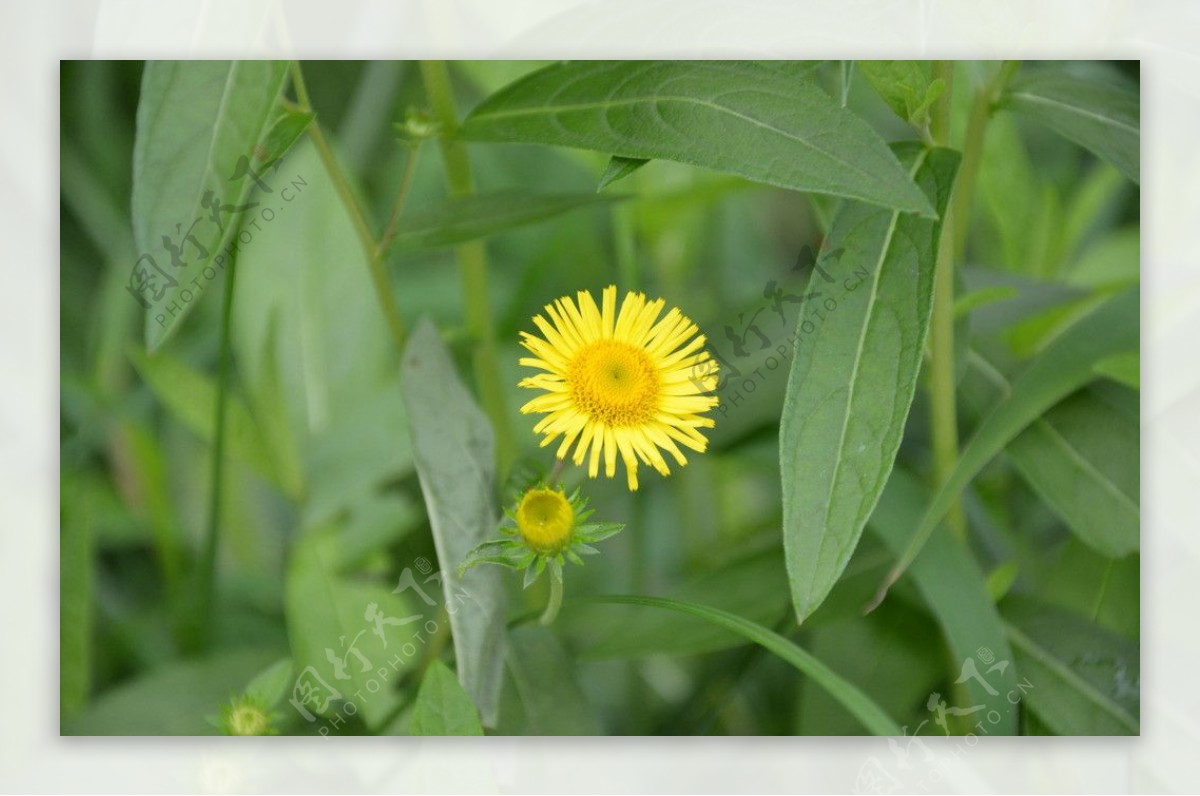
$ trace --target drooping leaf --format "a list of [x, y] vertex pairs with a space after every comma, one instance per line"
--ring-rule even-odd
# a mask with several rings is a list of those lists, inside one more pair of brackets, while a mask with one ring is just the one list
[[451, 670], [442, 661], [434, 660], [427, 669], [422, 680], [412, 714], [409, 732], [415, 736], [479, 736], [484, 735], [475, 706]]
[[[819, 270], [812, 275], [807, 293], [827, 308], [821, 321], [806, 319], [799, 325], [780, 425], [780, 456], [783, 492], [783, 535], [794, 607], [802, 623], [823, 600], [844, 569], [892, 469], [916, 385], [932, 303], [934, 268], [940, 224], [920, 217], [848, 202], [835, 219], [826, 244], [832, 250], [844, 250], [824, 280]], [[959, 156], [950, 150], [924, 150], [905, 145], [899, 152], [934, 208], [944, 210], [953, 184]]]
[[524, 735], [601, 735], [602, 730], [574, 676], [575, 666], [567, 652], [552, 632], [542, 627], [526, 626], [511, 631], [509, 639], [508, 658], [509, 667], [524, 709], [525, 722]]
[[644, 158], [631, 158], [619, 156], [612, 156], [603, 174], [600, 179], [596, 190], [599, 192], [609, 185], [628, 176], [650, 161]]
[[954, 469], [932, 499], [904, 553], [876, 596], [876, 603], [886, 595], [887, 588], [914, 560], [957, 496], [986, 464], [1022, 431], [1055, 404], [1091, 380], [1095, 363], [1108, 356], [1137, 349], [1139, 344], [1139, 307], [1137, 290], [1129, 290], [1111, 298], [1060, 334], [1017, 378], [1008, 397], [1000, 401], [981, 422], [962, 451]]
[[627, 198], [616, 194], [599, 196], [591, 193], [542, 195], [512, 191], [451, 197], [430, 208], [406, 213], [397, 224], [393, 247], [402, 250], [449, 246], [489, 236], [522, 226], [536, 223], [579, 208], [603, 204]]
[[932, 214], [933, 209], [877, 134], [857, 116], [841, 107], [808, 78], [751, 63], [727, 61], [581, 61], [555, 64], [528, 75], [485, 100], [469, 115], [459, 135], [469, 141], [537, 143], [594, 150], [628, 158], [672, 160], [734, 174], [784, 188], [845, 196], [901, 210]]
[[146, 348], [152, 352], [162, 345], [216, 280], [228, 260], [223, 251], [235, 233], [246, 200], [258, 180], [269, 181], [261, 172], [269, 157], [261, 145], [272, 126], [276, 104], [286, 76], [287, 61], [192, 61], [150, 61], [145, 68], [138, 110], [133, 169], [132, 219], [138, 263], [130, 265], [156, 280], [159, 286], [144, 290], [131, 286], [146, 307]]
[[[213, 379], [166, 352], [151, 356], [136, 350], [130, 350], [129, 355], [138, 372], [163, 404], [181, 423], [205, 442], [212, 443], [217, 389]], [[296, 497], [301, 489], [298, 471], [281, 466], [274, 450], [268, 446], [262, 436], [262, 429], [240, 395], [231, 394], [226, 397], [225, 440], [231, 455], [281, 489], [287, 496]]]
[[[1138, 549], [1140, 525], [1139, 508], [1140, 483], [1138, 402], [1136, 394], [1111, 385], [1095, 384], [1069, 396], [1036, 420], [1007, 446], [1007, 453], [1024, 480], [1062, 519], [1081, 540], [1107, 557], [1120, 557]], [[962, 405], [977, 416], [1012, 391], [1004, 376], [979, 354], [971, 354], [967, 388], [961, 392]]]
[[1023, 698], [1045, 724], [1060, 735], [1136, 735], [1140, 733], [1140, 665], [1138, 645], [1100, 628], [1074, 615], [1027, 598], [1018, 599], [1014, 595], [1001, 605], [1022, 679]]
[[1001, 99], [1002, 104], [1042, 123], [1069, 139], [1090, 150], [1113, 165], [1134, 182], [1139, 182], [1140, 152], [1140, 102], [1138, 88], [1117, 73], [1099, 74], [1085, 76], [1072, 72], [1064, 65], [1052, 64], [1025, 71], [1012, 81]]
[[654, 597], [626, 595], [591, 597], [590, 602], [635, 605], [658, 608], [698, 617], [733, 631], [758, 644], [787, 662], [831, 694], [870, 732], [877, 735], [902, 735], [899, 726], [876, 704], [859, 689], [834, 672], [808, 652], [777, 633], [734, 614], [707, 606]]
[[458, 567], [472, 549], [492, 536], [499, 521], [494, 499], [495, 471], [493, 432], [488, 421], [459, 378], [449, 354], [434, 325], [426, 319], [417, 325], [406, 347], [403, 362], [402, 389], [407, 410], [414, 457], [442, 573], [442, 584], [448, 601], [459, 601], [458, 609], [450, 614], [458, 674], [464, 688], [474, 701], [486, 726], [495, 726], [504, 660], [504, 592], [499, 569], [479, 566], [459, 577]]
[[1139, 548], [1140, 526], [1139, 422], [1137, 414], [1126, 411], [1105, 399], [1102, 391], [1087, 389], [1065, 399], [1036, 421], [1008, 445], [1007, 452], [1024, 479], [1063, 519], [1075, 535], [1099, 553], [1117, 559]]
[[[968, 549], [950, 533], [936, 534], [911, 566], [909, 576], [938, 621], [950, 652], [953, 680], [959, 680], [970, 660], [981, 678], [967, 677], [961, 686], [972, 705], [983, 705], [999, 714], [1000, 719], [989, 727], [989, 734], [1016, 735], [1018, 712], [1007, 698], [1016, 686], [1017, 674], [1013, 666], [989, 672], [997, 661], [1013, 661], [1013, 656], [1001, 618], [992, 599], [983, 573]], [[928, 501], [928, 492], [915, 478], [899, 468], [893, 472], [868, 526], [898, 556], [902, 553], [910, 532]]]

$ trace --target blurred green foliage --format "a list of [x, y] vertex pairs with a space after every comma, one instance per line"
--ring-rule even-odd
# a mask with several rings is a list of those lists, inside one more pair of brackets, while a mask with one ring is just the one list
[[[677, 157], [654, 142], [597, 152], [536, 143], [471, 143], [467, 148], [477, 196], [448, 202], [441, 150], [398, 132], [410, 108], [430, 107], [417, 63], [303, 62], [310, 104], [376, 240], [386, 227], [410, 158], [416, 158], [395, 244], [381, 256], [388, 288], [411, 333], [423, 317], [435, 326], [468, 393], [481, 390], [454, 243], [484, 235], [501, 399], [518, 448], [511, 471], [479, 505], [511, 502], [513, 485], [550, 468], [521, 406], [518, 334], [549, 300], [613, 283], [665, 298], [696, 321], [718, 354], [760, 379], [718, 418], [710, 450], [667, 478], [645, 471], [640, 492], [566, 468], [567, 487], [582, 484], [600, 520], [628, 526], [567, 578], [567, 605], [551, 628], [530, 626], [547, 599], [545, 581], [523, 590], [517, 576], [501, 573], [507, 613], [483, 630], [501, 639], [479, 665], [502, 670], [495, 714], [461, 686], [464, 647], [453, 638], [439, 552], [419, 445], [411, 433], [401, 365], [351, 212], [302, 118], [287, 117], [275, 138], [289, 150], [243, 198], [275, 214], [240, 240], [231, 327], [232, 373], [220, 381], [221, 290], [207, 290], [166, 341], [143, 334], [154, 322], [128, 289], [134, 260], [134, 156], [144, 63], [63, 62], [61, 81], [61, 725], [63, 734], [203, 734], [229, 697], [249, 691], [271, 706], [279, 733], [380, 734], [479, 732], [545, 734], [840, 734], [866, 731], [833, 691], [713, 617], [586, 600], [601, 594], [655, 595], [736, 615], [813, 657], [910, 733], [964, 732], [994, 709], [1006, 711], [990, 732], [1138, 733], [1138, 366], [1135, 352], [1082, 364], [1066, 390], [994, 442], [961, 495], [968, 532], [961, 540], [940, 524], [878, 611], [860, 612], [910, 543], [934, 494], [927, 369], [921, 370], [887, 485], [866, 506], [827, 594], [798, 625], [784, 552], [781, 482], [828, 466], [804, 456], [781, 473], [779, 431], [789, 377], [766, 360], [808, 310], [772, 309], [770, 287], [803, 294], [797, 261], [820, 247], [846, 200], [762, 184], [772, 164], [743, 151], [752, 168], [721, 168], [715, 156], [610, 163], [611, 159]], [[991, 113], [956, 263], [958, 425], [964, 445], [1032, 365], [1139, 282], [1139, 189], [1127, 139], [1136, 137], [1137, 64], [1024, 64]], [[885, 142], [921, 138], [931, 101], [950, 102], [950, 146], [962, 146], [973, 96], [996, 77], [997, 63], [957, 62], [950, 91], [919, 84], [931, 69], [872, 68], [865, 80], [847, 63], [772, 65], [766, 85], [804, 79], [833, 119], [844, 109]], [[210, 510], [215, 403], [227, 401], [213, 635], [196, 635], [196, 598]], [[475, 107], [504, 107], [502, 90], [546, 63], [456, 62], [449, 65], [459, 120]], [[1082, 130], [1064, 103], [1079, 97], [1117, 107], [1113, 129], [1090, 117]], [[1120, 322], [1136, 329], [1136, 300], [1125, 301]], [[705, 101], [741, 86], [727, 74]], [[606, 170], [621, 180], [592, 199]], [[984, 713], [956, 715], [945, 706], [982, 706]], [[1003, 700], [1025, 681], [1017, 708]]]

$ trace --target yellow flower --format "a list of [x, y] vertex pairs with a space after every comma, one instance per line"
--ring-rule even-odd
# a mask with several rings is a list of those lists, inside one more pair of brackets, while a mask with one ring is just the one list
[[515, 521], [521, 536], [529, 548], [541, 553], [557, 553], [567, 545], [575, 525], [575, 511], [562, 489], [534, 488], [525, 493], [516, 510]]
[[533, 431], [544, 435], [543, 447], [562, 437], [556, 456], [564, 460], [574, 442], [574, 464], [582, 465], [590, 450], [589, 477], [597, 477], [602, 453], [607, 477], [615, 477], [618, 453], [625, 464], [629, 489], [636, 490], [638, 460], [666, 476], [670, 471], [661, 451], [665, 450], [681, 467], [687, 462], [678, 445], [703, 453], [708, 442], [698, 429], [714, 427], [714, 420], [702, 415], [716, 406], [717, 365], [704, 348], [705, 338], [691, 321], [674, 307], [660, 319], [664, 300], [648, 301], [643, 293], [627, 293], [618, 312], [616, 286], [609, 286], [602, 292], [602, 310], [588, 291], [577, 292], [577, 303], [567, 296], [545, 307], [545, 315], [532, 318], [544, 337], [522, 332], [522, 345], [535, 356], [520, 359], [520, 364], [545, 371], [522, 380], [519, 386], [546, 391], [523, 406], [522, 413], [545, 413]]

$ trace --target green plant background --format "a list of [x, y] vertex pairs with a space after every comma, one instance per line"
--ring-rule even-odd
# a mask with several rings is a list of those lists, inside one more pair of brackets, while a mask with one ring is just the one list
[[[64, 734], [207, 734], [230, 697], [249, 693], [270, 706], [280, 734], [816, 734], [986, 732], [993, 734], [1138, 734], [1139, 726], [1138, 68], [1134, 63], [868, 62], [726, 63], [64, 62], [61, 80], [61, 729]], [[551, 299], [612, 284], [665, 298], [695, 320], [737, 375], [724, 384], [711, 449], [665, 479], [643, 468], [640, 492], [566, 468], [567, 485], [582, 484], [600, 520], [628, 526], [566, 577], [566, 606], [550, 628], [535, 624], [549, 588], [504, 571], [453, 574], [466, 549], [487, 537], [516, 486], [551, 466], [520, 407], [517, 335]], [[199, 261], [170, 273], [206, 286], [162, 324], [130, 294], [130, 268], [150, 249], [171, 270], [158, 239], [205, 213], [205, 190], [226, 206], [258, 205], [196, 235], [210, 257], [243, 234], [235, 266], [208, 280]], [[343, 694], [307, 719], [288, 702], [307, 666]], [[817, 324], [818, 303], [771, 305], [771, 289], [837, 300]], [[370, 604], [388, 617], [418, 618], [374, 636], [363, 615]], [[936, 724], [931, 695], [970, 712]], [[328, 657], [359, 639], [340, 680]], [[245, 154], [271, 191], [232, 169]], [[968, 659], [980, 670], [1009, 661], [983, 679], [961, 678]], [[249, 224], [263, 206], [277, 211], [270, 223]], [[424, 590], [395, 590], [405, 573]]]

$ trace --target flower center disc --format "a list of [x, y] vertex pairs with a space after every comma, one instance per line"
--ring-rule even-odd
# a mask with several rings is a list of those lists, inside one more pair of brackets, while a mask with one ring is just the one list
[[641, 425], [653, 419], [658, 408], [661, 389], [658, 372], [645, 351], [627, 343], [613, 340], [601, 340], [587, 346], [578, 352], [568, 368], [567, 379], [573, 401], [580, 410], [593, 419], [614, 427]]
[[570, 503], [562, 492], [550, 489], [536, 489], [528, 492], [519, 505], [517, 515], [517, 524], [523, 538], [534, 549], [547, 552], [560, 549], [569, 538], [574, 524], [574, 510]]

